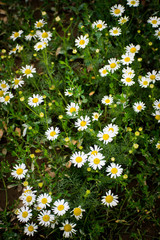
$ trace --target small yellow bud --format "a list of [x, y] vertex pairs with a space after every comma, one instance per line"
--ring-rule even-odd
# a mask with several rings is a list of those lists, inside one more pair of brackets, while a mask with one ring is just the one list
[[142, 131], [144, 129], [141, 127], [137, 130]]
[[42, 181], [41, 183], [38, 183], [38, 186], [41, 188], [43, 185]]
[[140, 135], [139, 131], [136, 131], [135, 134], [135, 136], [139, 136]]
[[28, 129], [31, 130], [32, 128], [33, 127], [29, 126]]
[[124, 179], [127, 179], [128, 177], [127, 173], [126, 175], [125, 173], [123, 176]]
[[49, 195], [52, 195], [52, 192], [49, 192]]
[[154, 44], [151, 42], [149, 42], [148, 45], [151, 46]]
[[46, 95], [43, 95], [44, 100], [46, 97]]
[[36, 157], [35, 156], [34, 154], [30, 154], [30, 156], [32, 159]]
[[138, 33], [141, 33], [141, 30], [137, 30]]
[[59, 16], [58, 16], [54, 19], [58, 22], [61, 20]]
[[46, 12], [44, 11], [42, 11], [42, 16], [45, 16], [46, 14]]
[[59, 115], [59, 117], [57, 118], [62, 119], [63, 117], [63, 115]]
[[79, 149], [82, 150], [83, 148], [83, 146], [79, 146]]
[[76, 48], [75, 50], [74, 48], [72, 51], [73, 54], [76, 54], [77, 52]]
[[23, 184], [23, 186], [26, 186], [24, 187], [28, 186], [28, 181], [24, 181]]
[[91, 170], [90, 166], [89, 168], [88, 166], [87, 171], [90, 172]]
[[82, 25], [81, 28], [82, 29], [85, 27]]
[[131, 133], [132, 129], [133, 128], [128, 127], [127, 128], [127, 132], [130, 131]]
[[133, 147], [136, 149], [138, 149], [139, 145], [137, 144], [133, 144]]
[[38, 115], [42, 118], [44, 117], [44, 113], [42, 112]]
[[142, 58], [138, 58], [138, 61], [141, 62], [142, 60]]
[[19, 91], [19, 95], [23, 94], [22, 93], [22, 91]]
[[24, 99], [26, 98], [22, 97], [21, 96], [20, 101], [24, 101]]
[[90, 37], [89, 36], [88, 32], [87, 34], [85, 34], [86, 37]]
[[55, 89], [55, 85], [53, 85], [48, 89], [53, 90]]
[[154, 84], [150, 84], [150, 87], [151, 89], [154, 88]]
[[69, 19], [71, 20], [69, 21], [73, 21], [73, 17]]
[[64, 140], [67, 142], [71, 141], [70, 140], [69, 136], [68, 138], [67, 136]]
[[6, 51], [5, 49], [1, 49], [3, 50], [1, 51], [3, 54], [7, 52]]
[[114, 156], [113, 158], [112, 156], [111, 161], [113, 161], [114, 163], [115, 160]]
[[33, 56], [36, 57], [37, 55], [37, 53], [34, 53]]
[[90, 190], [86, 190], [86, 195], [89, 195], [91, 191]]
[[131, 150], [129, 150], [129, 152], [131, 155], [133, 151]]
[[53, 27], [52, 30], [55, 30], [57, 28]]
[[48, 102], [48, 106], [51, 107], [52, 105], [51, 101], [49, 104]]
[[99, 53], [100, 50], [98, 49], [96, 49], [96, 53]]

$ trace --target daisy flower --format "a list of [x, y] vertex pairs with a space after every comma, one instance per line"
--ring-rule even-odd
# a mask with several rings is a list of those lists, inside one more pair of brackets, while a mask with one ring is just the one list
[[95, 154], [97, 155], [92, 155], [88, 158], [89, 164], [89, 166], [93, 168], [94, 170], [99, 169], [100, 169], [104, 166], [106, 161], [102, 159], [106, 158], [100, 153]]
[[138, 52], [140, 49], [140, 45], [134, 45], [131, 43], [130, 45], [126, 46], [126, 52], [133, 54], [138, 53]]
[[127, 86], [132, 86], [134, 83], [135, 85], [135, 83], [131, 77], [131, 75], [125, 74], [124, 73], [122, 80], [121, 78], [121, 82]]
[[52, 222], [55, 218], [54, 215], [52, 215], [50, 210], [41, 210], [43, 211], [39, 213], [38, 218], [39, 224], [42, 226], [49, 227], [51, 223], [51, 220]]
[[93, 113], [92, 114], [92, 120], [94, 121], [98, 121], [99, 118], [101, 114], [97, 113], [99, 112], [95, 112]]
[[43, 32], [39, 31], [36, 32], [37, 35], [41, 42], [47, 42], [51, 40], [52, 34], [51, 32], [46, 32], [44, 29]]
[[159, 100], [155, 100], [153, 103], [153, 108], [156, 110], [160, 110], [160, 98]]
[[77, 115], [78, 113], [79, 108], [78, 104], [76, 104], [73, 102], [71, 102], [71, 103], [67, 105], [66, 110], [67, 111], [66, 114], [72, 117], [73, 116]]
[[20, 208], [18, 213], [17, 217], [20, 222], [28, 222], [28, 221], [32, 216], [32, 210], [30, 209], [26, 206], [27, 207], [24, 207]]
[[19, 53], [20, 52], [23, 50], [23, 46], [17, 44], [16, 47]]
[[5, 80], [4, 80], [2, 81], [1, 81], [0, 85], [0, 89], [2, 89], [5, 93], [10, 87], [8, 84], [8, 82], [7, 84]]
[[35, 35], [34, 30], [31, 30], [29, 34], [25, 36], [25, 38], [27, 41], [31, 41], [32, 37], [33, 38], [35, 39], [36, 37], [36, 33]]
[[117, 205], [118, 203], [118, 196], [117, 195], [113, 195], [113, 192], [112, 194], [110, 189], [107, 193], [106, 191], [106, 196], [102, 196], [102, 201], [101, 199], [102, 203], [102, 204], [107, 205], [108, 208], [109, 206], [112, 207]]
[[160, 122], [160, 110], [159, 110], [154, 113], [151, 114], [154, 116], [155, 116], [155, 118], [158, 122], [159, 124]]
[[84, 117], [82, 116], [78, 119], [77, 120], [75, 123], [75, 127], [77, 127], [79, 131], [81, 130], [82, 131], [86, 129], [87, 129], [87, 128], [90, 124], [90, 118], [87, 116]]
[[135, 103], [134, 103], [133, 107], [134, 111], [138, 113], [145, 109], [146, 106], [145, 105], [143, 102], [137, 102]]
[[160, 149], [160, 141], [156, 144], [156, 147], [159, 151]]
[[127, 0], [127, 6], [128, 4], [131, 8], [132, 6], [135, 7], [139, 6], [139, 0]]
[[14, 78], [12, 83], [14, 84], [12, 85], [14, 89], [17, 89], [18, 87], [22, 87], [23, 83], [24, 85], [24, 80], [23, 82], [22, 77], [18, 77], [20, 78]]
[[82, 213], [86, 211], [80, 207], [82, 206], [79, 206], [75, 208], [70, 212], [74, 214], [71, 216], [73, 216], [78, 220], [82, 218], [83, 217]]
[[45, 193], [43, 194], [42, 194], [37, 198], [37, 202], [38, 206], [40, 206], [42, 208], [47, 208], [45, 207], [50, 206], [50, 204], [52, 201], [52, 199], [50, 195]]
[[33, 223], [27, 224], [25, 225], [24, 229], [24, 233], [29, 236], [34, 236], [34, 233], [37, 232], [38, 227], [35, 223], [31, 222]]
[[152, 17], [151, 17], [146, 21], [151, 24], [152, 24], [152, 27], [155, 28], [159, 26], [160, 24], [160, 18], [156, 16]]
[[109, 64], [110, 65], [107, 65], [108, 72], [109, 70], [112, 74], [113, 73], [118, 69], [121, 67], [120, 66], [118, 59], [117, 61], [116, 58], [112, 58], [108, 60]]
[[48, 129], [45, 133], [46, 136], [48, 140], [53, 140], [57, 139], [58, 136], [60, 132], [59, 128], [57, 126], [55, 129], [52, 127], [48, 128]]
[[110, 166], [107, 167], [106, 172], [108, 172], [107, 176], [110, 176], [111, 178], [115, 178], [120, 176], [122, 174], [123, 170], [123, 168], [121, 168], [121, 165], [113, 163], [111, 163]]
[[107, 66], [106, 64], [103, 68], [99, 69], [100, 76], [103, 77], [104, 77], [108, 74], [107, 70]]
[[112, 6], [110, 11], [111, 15], [115, 16], [116, 17], [122, 16], [122, 15], [125, 10], [125, 9], [122, 5], [118, 4], [114, 4], [116, 5]]
[[56, 215], [61, 216], [65, 214], [66, 212], [67, 211], [68, 211], [70, 207], [69, 206], [67, 201], [66, 203], [64, 199], [60, 200], [58, 200], [54, 202], [54, 206], [52, 210], [53, 210], [54, 214], [58, 214]]
[[44, 49], [47, 45], [47, 43], [45, 42], [39, 42], [34, 45], [34, 49], [37, 51]]
[[32, 190], [32, 187], [30, 186], [28, 186], [24, 188], [23, 191], [22, 195], [25, 195], [26, 193], [30, 193], [33, 194], [31, 193], [35, 194], [37, 191], [36, 190]]
[[73, 88], [68, 88], [70, 89], [66, 89], [65, 94], [64, 92], [65, 96], [72, 96], [73, 94]]
[[151, 79], [149, 80], [153, 82], [151, 83], [155, 83], [156, 80], [160, 80], [160, 75], [157, 71], [153, 70], [151, 71], [153, 72], [147, 72], [146, 78], [147, 78]]
[[156, 31], [155, 29], [155, 33], [154, 36], [156, 36], [160, 41], [160, 29], [159, 27]]
[[12, 176], [17, 179], [23, 179], [25, 176], [28, 170], [27, 171], [26, 166], [23, 162], [22, 164], [16, 165], [15, 164], [14, 168], [11, 173]]
[[4, 96], [5, 92], [6, 91], [0, 90], [0, 102], [3, 102], [4, 100]]
[[76, 234], [76, 230], [74, 228], [76, 225], [77, 224], [69, 223], [68, 219], [67, 221], [66, 219], [64, 223], [62, 223], [63, 227], [60, 227], [60, 230], [64, 231], [63, 236], [63, 237], [68, 238], [72, 237], [72, 234]]
[[58, 225], [58, 222], [55, 218], [55, 220], [51, 221], [51, 224], [50, 226], [53, 230], [55, 227], [57, 223]]
[[87, 154], [86, 154], [83, 152], [82, 152], [78, 151], [80, 152], [76, 152], [70, 157], [70, 161], [75, 165], [73, 166], [78, 166], [76, 167], [81, 168], [87, 160]]
[[117, 27], [113, 27], [113, 28], [109, 30], [110, 35], [113, 36], [119, 36], [121, 33], [121, 29]]
[[13, 54], [14, 52], [14, 55], [17, 51], [17, 47], [14, 47], [13, 49], [9, 51], [9, 55]]
[[30, 192], [26, 192], [25, 195], [23, 192], [22, 196], [19, 197], [19, 200], [20, 198], [25, 206], [30, 206], [35, 202], [36, 196], [34, 193]]
[[128, 67], [127, 68], [123, 68], [122, 71], [123, 74], [126, 74], [131, 75], [132, 79], [135, 75], [134, 72], [135, 72], [132, 68]]
[[23, 76], [27, 76], [27, 79], [29, 77], [33, 77], [33, 74], [31, 73], [36, 73], [36, 69], [34, 68], [33, 67], [33, 66], [26, 65], [24, 68], [23, 66], [21, 70], [23, 74]]
[[87, 36], [84, 36], [82, 35], [76, 39], [75, 42], [75, 46], [77, 46], [79, 48], [83, 48], [84, 49], [87, 45], [89, 42], [89, 38], [88, 40]]
[[107, 131], [111, 131], [115, 137], [118, 133], [119, 129], [120, 128], [116, 125], [111, 123], [112, 124], [108, 124], [104, 129]]
[[107, 105], [111, 105], [113, 102], [113, 97], [109, 96], [104, 96], [101, 101], [103, 104]]
[[34, 94], [33, 93], [33, 97], [29, 97], [28, 100], [28, 105], [32, 106], [30, 107], [34, 107], [38, 106], [44, 101], [42, 96], [41, 96], [37, 94], [38, 95]]
[[99, 133], [98, 132], [97, 136], [99, 139], [99, 141], [103, 141], [104, 144], [107, 144], [113, 140], [114, 134], [113, 135], [112, 131], [107, 131], [105, 127], [102, 132], [100, 130]]
[[21, 35], [23, 32], [24, 31], [20, 30], [17, 32], [12, 32], [12, 36], [11, 34], [10, 39], [12, 39], [14, 41], [19, 37], [21, 37]]
[[149, 85], [151, 81], [149, 78], [143, 77], [142, 78], [138, 78], [139, 85], [143, 88], [147, 88]]
[[129, 21], [129, 17], [127, 16], [123, 16], [125, 17], [120, 17], [122, 18], [118, 19], [118, 23], [121, 25], [122, 25], [128, 21]]
[[107, 27], [107, 25], [104, 21], [100, 20], [97, 21], [95, 21], [92, 25], [93, 30], [95, 28], [100, 31], [101, 31]]
[[7, 105], [9, 102], [10, 104], [10, 99], [14, 97], [12, 93], [10, 92], [5, 92], [3, 98], [1, 99], [1, 103], [2, 102]]
[[121, 61], [123, 65], [127, 65], [131, 64], [134, 60], [134, 55], [130, 53], [125, 53], [127, 54], [122, 55], [122, 60]]
[[117, 104], [122, 104], [123, 106], [123, 108], [127, 107], [127, 98], [126, 94], [121, 94], [118, 101], [117, 100]]
[[44, 20], [45, 19], [40, 19], [42, 20], [36, 21], [34, 25], [36, 29], [42, 28], [46, 23]]
[[104, 150], [97, 145], [95, 145], [92, 147], [91, 145], [90, 149], [91, 151], [87, 154], [91, 156], [92, 155], [96, 155], [102, 150]]

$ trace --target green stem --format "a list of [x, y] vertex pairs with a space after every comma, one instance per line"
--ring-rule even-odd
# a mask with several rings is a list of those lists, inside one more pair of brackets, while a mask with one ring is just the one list
[[32, 111], [36, 116], [41, 117], [35, 112], [24, 102], [25, 106], [29, 109], [31, 110], [29, 111]]
[[2, 179], [5, 191], [5, 197], [6, 201], [5, 205], [5, 209], [7, 209], [8, 202], [8, 198], [7, 189], [3, 176], [2, 175]]

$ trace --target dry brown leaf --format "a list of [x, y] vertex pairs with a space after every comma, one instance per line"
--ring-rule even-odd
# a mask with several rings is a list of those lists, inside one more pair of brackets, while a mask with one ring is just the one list
[[7, 131], [7, 125], [3, 120], [2, 122], [3, 126], [6, 131]]
[[17, 188], [18, 192], [21, 192], [22, 190], [22, 185], [20, 183]]
[[93, 65], [89, 65], [87, 68], [87, 72], [93, 71]]
[[0, 130], [0, 140], [2, 138], [3, 134], [3, 130], [1, 128]]
[[89, 96], [91, 96], [96, 92], [94, 91], [93, 91], [89, 93]]
[[0, 1], [0, 5], [6, 5], [6, 3]]
[[1, 20], [5, 23], [7, 23], [8, 19], [6, 16], [4, 17], [0, 17], [0, 21]]
[[2, 149], [2, 154], [6, 155], [7, 153], [7, 149], [5, 148]]
[[71, 161], [68, 161], [66, 164], [66, 168], [70, 168], [72, 164]]
[[61, 50], [61, 47], [58, 47], [55, 53], [56, 57], [58, 56]]
[[21, 135], [21, 129], [16, 127], [15, 130], [15, 131], [20, 138]]
[[0, 14], [6, 15], [6, 11], [2, 9], [0, 9]]
[[48, 172], [49, 176], [51, 176], [53, 179], [56, 175], [55, 172], [50, 172], [52, 171]]
[[74, 145], [78, 142], [76, 140], [72, 140], [72, 144]]

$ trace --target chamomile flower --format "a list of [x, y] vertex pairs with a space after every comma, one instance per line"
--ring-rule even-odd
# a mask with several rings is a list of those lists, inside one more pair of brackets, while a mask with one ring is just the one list
[[65, 214], [70, 208], [68, 202], [64, 202], [66, 201], [63, 199], [62, 200], [58, 200], [54, 202], [54, 206], [52, 210], [53, 210], [54, 214], [58, 214], [56, 215], [61, 216]]
[[110, 35], [113, 36], [117, 36], [121, 35], [121, 29], [117, 27], [113, 27], [113, 28], [109, 30]]
[[78, 114], [79, 107], [78, 104], [77, 104], [73, 102], [71, 102], [71, 103], [67, 105], [66, 110], [67, 111], [66, 114], [72, 117]]
[[135, 7], [139, 6], [139, 0], [127, 0], [127, 5], [129, 5], [131, 7]]
[[36, 196], [35, 194], [31, 192], [26, 192], [28, 193], [22, 194], [23, 195], [19, 197], [22, 201], [25, 206], [30, 206], [35, 202]]
[[34, 25], [36, 29], [42, 28], [46, 23], [43, 18], [42, 20], [41, 18], [41, 20], [36, 21]]
[[123, 16], [125, 17], [120, 17], [122, 18], [118, 19], [118, 23], [121, 25], [125, 24], [128, 20], [129, 22], [129, 17], [127, 16]]
[[93, 155], [89, 156], [88, 160], [89, 162], [89, 166], [93, 168], [94, 170], [99, 169], [100, 169], [105, 165], [106, 161], [102, 159], [106, 158], [100, 153], [95, 154], [97, 155]]
[[80, 207], [82, 206], [79, 206], [75, 208], [70, 212], [74, 214], [71, 216], [73, 216], [78, 220], [82, 218], [83, 216], [83, 214], [82, 213], [86, 211]]
[[116, 125], [111, 123], [112, 124], [108, 124], [104, 129], [107, 131], [111, 131], [115, 137], [118, 133], [119, 129], [120, 128]]
[[103, 149], [98, 146], [99, 145], [95, 145], [92, 147], [91, 145], [90, 150], [91, 150], [88, 154], [89, 156], [93, 155], [97, 155], [99, 152], [103, 150]]
[[134, 111], [138, 113], [145, 109], [145, 107], [146, 107], [144, 103], [140, 101], [141, 102], [138, 102], [134, 103], [133, 107]]
[[9, 55], [14, 54], [17, 52], [17, 47], [12, 48], [9, 52]]
[[78, 151], [80, 152], [75, 152], [70, 158], [70, 160], [74, 165], [75, 166], [79, 168], [81, 168], [87, 160], [87, 154], [86, 154], [83, 152]]
[[103, 130], [104, 131], [99, 131], [97, 135], [97, 136], [99, 139], [99, 141], [103, 141], [104, 144], [107, 144], [113, 140], [114, 134], [113, 135], [112, 131], [107, 131], [105, 127]]
[[155, 29], [155, 33], [154, 36], [156, 36], [160, 41], [160, 29], [159, 27], [156, 31]]
[[11, 34], [10, 39], [12, 39], [14, 41], [19, 37], [21, 37], [21, 35], [23, 32], [24, 31], [20, 30], [17, 32], [12, 32], [12, 36]]
[[7, 82], [4, 80], [0, 82], [0, 89], [4, 91], [5, 92], [11, 87], [7, 84], [9, 83], [5, 83]]
[[51, 223], [55, 218], [53, 214], [52, 215], [50, 210], [41, 210], [43, 211], [39, 213], [38, 218], [39, 224], [42, 226], [49, 227]]
[[3, 102], [4, 100], [5, 91], [1, 90], [0, 91], [0, 102]]
[[10, 103], [11, 98], [13, 98], [14, 97], [12, 93], [10, 92], [5, 92], [3, 98], [1, 100], [6, 106], [9, 102]]
[[160, 18], [156, 16], [152, 16], [154, 17], [150, 17], [147, 21], [148, 23], [152, 24], [152, 27], [155, 28], [159, 26], [160, 24]]
[[22, 77], [18, 77], [20, 78], [14, 78], [12, 82], [14, 84], [12, 85], [14, 89], [17, 89], [18, 87], [22, 87], [23, 83], [24, 85], [24, 80], [23, 82]]
[[36, 190], [32, 190], [32, 187], [30, 186], [28, 186], [24, 188], [23, 191], [22, 195], [25, 195], [27, 193], [31, 193], [35, 194], [37, 191]]
[[24, 233], [29, 236], [34, 236], [34, 233], [37, 232], [38, 227], [35, 223], [31, 222], [33, 223], [27, 224], [25, 225], [24, 229]]
[[110, 11], [111, 15], [115, 16], [116, 17], [122, 16], [122, 15], [125, 10], [125, 9], [122, 5], [118, 4], [114, 4], [116, 5], [112, 6]]
[[34, 45], [34, 49], [37, 51], [44, 49], [47, 45], [47, 42], [39, 42]]
[[75, 46], [77, 46], [79, 48], [83, 48], [84, 49], [86, 47], [89, 42], [89, 38], [86, 36], [81, 35], [81, 36], [76, 39], [75, 42]]
[[48, 128], [48, 129], [45, 133], [46, 136], [48, 140], [53, 140], [57, 139], [60, 132], [59, 128], [57, 127], [55, 128], [52, 127]]
[[101, 101], [103, 104], [107, 105], [111, 105], [113, 102], [113, 97], [111, 96], [104, 96]]
[[143, 77], [142, 78], [138, 78], [139, 85], [143, 88], [147, 88], [149, 85], [151, 81], [149, 78]]
[[12, 176], [17, 179], [23, 179], [25, 176], [28, 170], [27, 171], [26, 166], [23, 162], [22, 164], [16, 165], [15, 164], [14, 168], [11, 173]]
[[134, 55], [130, 53], [125, 53], [127, 54], [122, 55], [122, 60], [121, 61], [123, 65], [127, 65], [131, 64], [134, 60]]
[[47, 33], [44, 29], [43, 32], [39, 31], [36, 32], [37, 35], [41, 42], [47, 42], [51, 40], [52, 34], [52, 33], [48, 31]]
[[43, 97], [38, 94], [33, 94], [33, 97], [29, 97], [28, 100], [28, 105], [32, 106], [33, 107], [39, 106], [44, 100], [43, 101]]
[[160, 98], [159, 100], [155, 100], [153, 103], [153, 108], [156, 110], [160, 110]]
[[160, 75], [157, 71], [153, 70], [151, 71], [153, 72], [147, 72], [146, 78], [149, 78], [152, 83], [155, 83], [156, 80], [160, 80]]
[[68, 238], [70, 238], [71, 237], [72, 239], [72, 234], [76, 234], [76, 230], [74, 228], [76, 225], [77, 224], [69, 223], [68, 219], [67, 221], [66, 219], [64, 223], [62, 223], [63, 227], [60, 227], [60, 230], [64, 231], [63, 236], [63, 237]]
[[57, 223], [58, 225], [58, 222], [55, 218], [52, 222], [51, 220], [51, 224], [50, 226], [53, 230], [55, 227]]
[[27, 207], [24, 207], [20, 208], [18, 213], [17, 217], [20, 222], [28, 222], [29, 220], [32, 216], [32, 210], [30, 209], [26, 206]]
[[120, 66], [118, 59], [117, 61], [116, 58], [112, 58], [108, 60], [109, 64], [110, 65], [107, 65], [108, 72], [109, 70], [112, 74], [113, 73], [118, 69], [121, 67]]
[[95, 113], [92, 113], [92, 121], [98, 121], [99, 118], [101, 114], [97, 112], [93, 112]]
[[41, 194], [37, 199], [37, 204], [42, 208], [47, 208], [45, 207], [50, 206], [50, 204], [52, 201], [52, 199], [50, 195], [45, 193], [43, 194]]
[[125, 74], [121, 77], [123, 77], [121, 80], [121, 82], [127, 86], [132, 86], [134, 83], [135, 85], [135, 83], [132, 78], [131, 75]]
[[122, 71], [123, 74], [127, 74], [131, 76], [133, 78], [135, 76], [134, 72], [135, 72], [132, 68], [128, 67], [127, 68], [123, 68]]
[[159, 151], [160, 149], [160, 141], [158, 141], [157, 145], [156, 143], [156, 147]]
[[92, 25], [93, 30], [95, 28], [100, 31], [101, 31], [107, 27], [107, 25], [104, 21], [100, 20], [97, 21], [95, 21]]
[[99, 69], [100, 76], [103, 77], [104, 77], [108, 74], [107, 70], [107, 66], [106, 64], [103, 68]]
[[154, 112], [156, 113], [152, 113], [152, 114], [158, 122], [159, 124], [160, 122], [160, 110], [156, 111]]
[[131, 43], [130, 45], [126, 46], [126, 52], [133, 54], [138, 53], [138, 52], [140, 49], [140, 45], [134, 45]]
[[23, 49], [23, 46], [22, 45], [18, 45], [17, 43], [16, 47], [18, 51], [19, 54]]
[[87, 116], [84, 117], [82, 116], [78, 119], [77, 120], [75, 123], [75, 127], [78, 128], [79, 131], [83, 131], [83, 130], [87, 129], [90, 124], [90, 118]]
[[25, 75], [28, 79], [28, 77], [33, 77], [33, 74], [31, 73], [36, 73], [36, 69], [34, 68], [33, 67], [33, 66], [26, 65], [24, 68], [23, 66], [21, 70], [23, 74], [24, 77]]
[[65, 96], [72, 96], [73, 94], [73, 88], [68, 88], [70, 89], [66, 89], [65, 94]]
[[33, 37], [34, 40], [36, 37], [36, 33], [35, 35], [34, 30], [31, 30], [29, 34], [25, 36], [25, 38], [27, 41], [31, 41]]
[[125, 108], [127, 107], [128, 100], [126, 94], [121, 94], [119, 97], [119, 98], [117, 102], [118, 106], [120, 104], [122, 104], [124, 109]]
[[102, 204], [107, 205], [108, 208], [109, 206], [112, 207], [117, 205], [118, 203], [118, 196], [117, 195], [113, 195], [113, 192], [112, 194], [110, 189], [108, 192], [107, 191], [105, 196], [102, 196], [102, 201], [101, 199], [102, 203]]
[[121, 165], [113, 163], [111, 163], [110, 166], [107, 167], [106, 171], [108, 174], [106, 175], [112, 177], [110, 178], [115, 178], [120, 176], [122, 174], [123, 170], [123, 168], [121, 168]]

